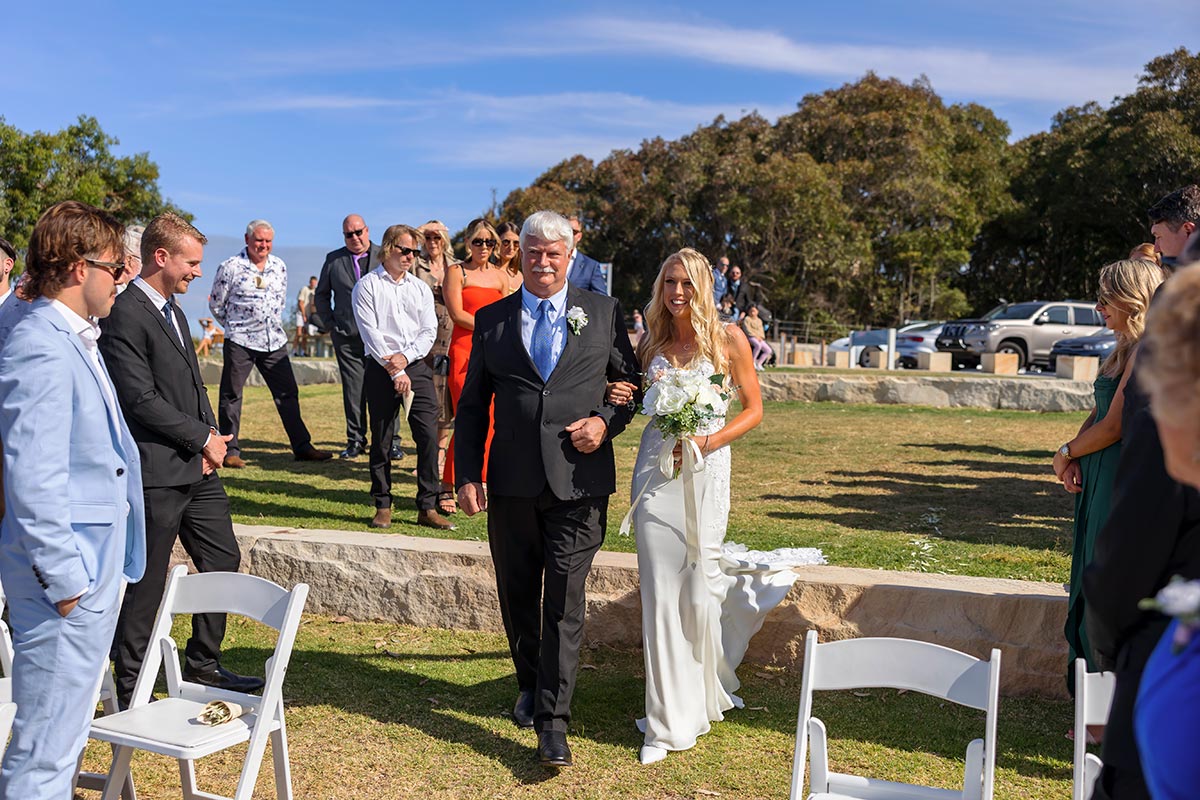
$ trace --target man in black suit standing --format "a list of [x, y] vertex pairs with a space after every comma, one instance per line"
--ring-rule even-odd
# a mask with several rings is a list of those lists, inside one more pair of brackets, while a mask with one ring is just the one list
[[343, 219], [342, 228], [345, 246], [327, 254], [315, 292], [316, 325], [330, 333], [341, 379], [348, 446], [339, 456], [344, 459], [353, 459], [365, 452], [367, 439], [367, 411], [364, 385], [365, 349], [353, 312], [352, 292], [357, 282], [379, 264], [379, 246], [371, 242], [369, 229], [361, 215], [352, 214]]
[[[228, 436], [220, 436], [190, 339], [187, 319], [172, 297], [186, 292], [192, 279], [199, 277], [205, 237], [183, 218], [167, 213], [155, 218], [142, 234], [142, 273], [116, 301], [109, 317], [103, 321], [99, 346], [110, 369], [118, 400], [140, 452], [146, 514], [146, 571], [142, 580], [128, 587], [118, 621], [114, 647], [118, 700], [124, 708], [132, 695], [164, 588], [170, 556], [177, 534], [200, 572], [238, 570], [241, 556], [231, 523], [229, 501], [215, 469], [223, 463]], [[226, 624], [225, 614], [194, 615], [191, 636], [186, 647], [185, 680], [240, 691], [255, 691], [264, 685], [261, 678], [236, 675], [220, 666], [219, 657]]]
[[[518, 725], [538, 729], [538, 760], [551, 767], [572, 764], [566, 737], [585, 612], [584, 584], [606, 529], [608, 498], [616, 489], [612, 439], [624, 429], [633, 415], [632, 406], [612, 407], [603, 403], [607, 381], [635, 380], [638, 368], [617, 300], [569, 285], [566, 272], [573, 234], [566, 218], [543, 210], [527, 218], [521, 231], [524, 283], [521, 290], [476, 312], [472, 354], [457, 410], [455, 454], [460, 505], [468, 515], [487, 509], [490, 547], [496, 571], [499, 601], [520, 688], [513, 714]], [[486, 475], [483, 462], [490, 407], [494, 400], [494, 434]]]
[[[1134, 736], [1133, 711], [1144, 666], [1170, 620], [1157, 612], [1139, 610], [1138, 601], [1154, 596], [1175, 574], [1189, 579], [1200, 578], [1200, 493], [1173, 480], [1166, 472], [1161, 441], [1136, 364], [1124, 392], [1121, 435], [1122, 446], [1108, 520], [1097, 536], [1092, 560], [1083, 573], [1087, 631], [1100, 668], [1116, 673], [1116, 687], [1103, 741], [1102, 760], [1104, 764], [1092, 796], [1097, 799], [1149, 798]], [[1149, 210], [1152, 233], [1166, 264], [1175, 262], [1189, 236], [1200, 224], [1200, 187], [1191, 184], [1167, 195]]]

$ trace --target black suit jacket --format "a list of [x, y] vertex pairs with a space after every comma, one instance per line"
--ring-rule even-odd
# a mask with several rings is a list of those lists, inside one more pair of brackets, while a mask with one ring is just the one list
[[[100, 322], [102, 330], [99, 345], [115, 386], [118, 400], [141, 455], [143, 486], [148, 487], [177, 486], [195, 483], [202, 478], [202, 450], [215, 424], [215, 417], [201, 377], [197, 358], [191, 346], [185, 346], [139, 287], [131, 286], [116, 298], [111, 314]], [[186, 318], [176, 303], [176, 326], [186, 337], [189, 327]]]
[[1109, 519], [1096, 538], [1092, 560], [1083, 573], [1086, 622], [1090, 642], [1102, 669], [1124, 671], [1128, 669], [1140, 670], [1168, 621], [1156, 612], [1138, 610], [1138, 601], [1152, 596], [1176, 574], [1191, 579], [1200, 577], [1200, 493], [1173, 480], [1165, 470], [1162, 448], [1146, 394], [1140, 390], [1136, 365], [1125, 390], [1122, 420], [1122, 451], [1114, 486]]
[[[352, 306], [352, 293], [357, 280], [354, 269], [353, 256], [345, 246], [327, 254], [314, 295], [316, 314], [315, 324], [324, 332], [335, 332], [346, 337], [358, 337], [359, 333]], [[380, 247], [372, 242], [369, 247], [369, 256], [366, 263], [361, 265], [361, 273], [365, 275], [380, 264]]]
[[[489, 420], [489, 406], [495, 400], [494, 437], [490, 451], [487, 480], [489, 493], [515, 497], [536, 497], [546, 485], [561, 500], [611, 495], [616, 489], [612, 442], [634, 416], [632, 408], [607, 406], [603, 400], [608, 380], [627, 380], [637, 384], [637, 361], [628, 337], [619, 303], [613, 298], [569, 286], [565, 308], [581, 307], [589, 321], [577, 335], [568, 328], [562, 354], [548, 382], [542, 380], [521, 340], [521, 294], [520, 290], [476, 312], [472, 350], [464, 386], [456, 411], [455, 456], [457, 486], [482, 481], [484, 444]], [[586, 455], [575, 449], [564, 429], [569, 423], [590, 416], [600, 416], [608, 424], [607, 438], [598, 450]]]

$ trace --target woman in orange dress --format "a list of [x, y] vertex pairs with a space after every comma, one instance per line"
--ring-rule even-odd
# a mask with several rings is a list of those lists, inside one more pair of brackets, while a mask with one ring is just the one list
[[[503, 298], [509, 293], [509, 283], [506, 271], [491, 263], [491, 258], [497, 247], [499, 238], [494, 228], [485, 219], [477, 219], [468, 224], [465, 238], [468, 255], [466, 260], [447, 270], [443, 284], [443, 296], [448, 313], [454, 325], [449, 349], [450, 367], [447, 384], [455, 409], [463, 389], [471, 350], [475, 314], [480, 308]], [[454, 447], [452, 438], [445, 462], [443, 482], [451, 486], [455, 486], [453, 453]], [[487, 458], [494, 430], [489, 426], [484, 458], [484, 476], [486, 481]]]

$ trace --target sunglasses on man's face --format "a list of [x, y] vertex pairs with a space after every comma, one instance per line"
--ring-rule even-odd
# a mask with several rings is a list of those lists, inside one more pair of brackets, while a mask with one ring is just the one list
[[406, 256], [417, 257], [420, 253], [420, 249], [399, 246], [394, 248], [394, 252], [398, 253], [402, 256]]
[[113, 276], [114, 281], [119, 280], [125, 271], [125, 263], [103, 261], [85, 258], [83, 260], [89, 265], [103, 269]]
[[361, 236], [365, 232], [366, 228], [357, 229], [348, 231], [344, 231], [344, 238], [348, 239], [354, 237]]
[[471, 245], [475, 247], [479, 247], [494, 248], [497, 242], [493, 239], [476, 238], [471, 241]]

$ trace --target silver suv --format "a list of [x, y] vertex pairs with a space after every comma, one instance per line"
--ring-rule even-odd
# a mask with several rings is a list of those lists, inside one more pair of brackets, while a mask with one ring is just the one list
[[963, 340], [969, 350], [978, 355], [986, 353], [1016, 353], [1022, 368], [1033, 364], [1048, 365], [1050, 350], [1059, 339], [1096, 333], [1104, 327], [1103, 320], [1092, 305], [1080, 302], [1064, 301], [1055, 302], [1036, 301], [1010, 304], [986, 321], [972, 325], [964, 332]]

